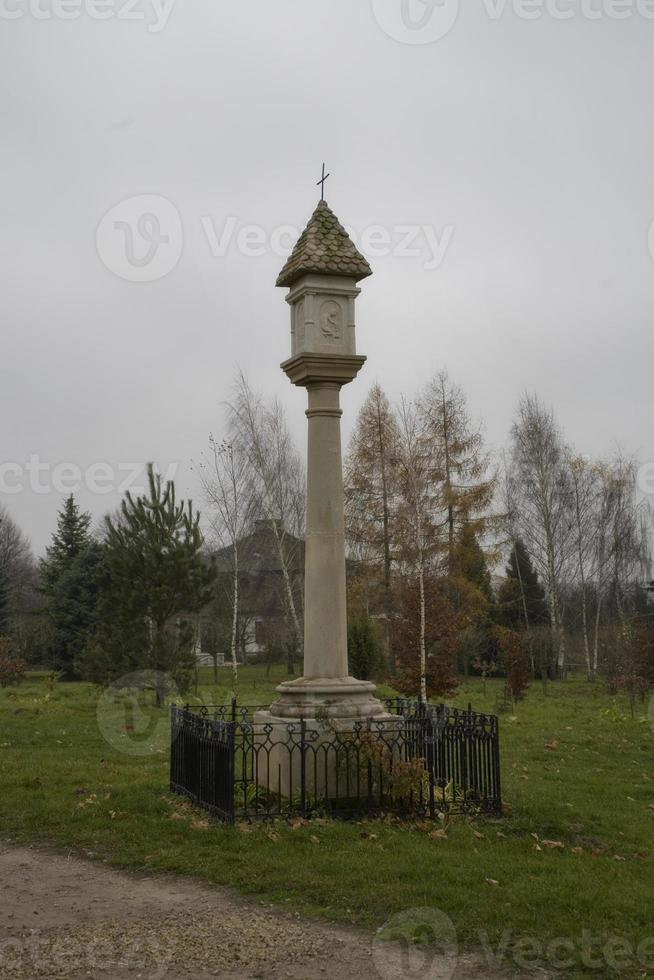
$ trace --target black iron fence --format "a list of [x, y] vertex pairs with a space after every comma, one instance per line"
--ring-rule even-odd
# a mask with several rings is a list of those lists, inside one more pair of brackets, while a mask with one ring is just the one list
[[172, 708], [171, 741], [171, 790], [185, 795], [223, 820], [319, 815], [348, 816], [367, 814], [391, 814], [436, 818], [443, 813], [458, 812], [500, 814], [501, 806], [498, 720], [496, 716], [398, 698], [385, 702], [388, 715], [384, 720], [360, 719], [349, 723], [302, 719], [280, 722], [262, 715], [266, 708], [225, 705]]

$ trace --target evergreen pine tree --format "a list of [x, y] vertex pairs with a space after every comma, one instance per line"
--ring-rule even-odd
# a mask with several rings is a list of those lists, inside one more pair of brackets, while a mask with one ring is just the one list
[[50, 656], [55, 667], [63, 672], [67, 679], [78, 677], [75, 663], [88, 639], [88, 630], [94, 621], [97, 593], [95, 573], [99, 559], [99, 553], [90, 532], [91, 514], [79, 510], [72, 493], [66, 500], [57, 518], [57, 530], [40, 566], [41, 589], [46, 598], [46, 609], [52, 628]]
[[455, 545], [453, 568], [454, 575], [462, 578], [472, 585], [490, 602], [492, 596], [490, 574], [488, 568], [485, 554], [478, 541], [473, 525], [465, 522], [461, 527]]
[[103, 554], [103, 546], [91, 539], [84, 549], [74, 558], [60, 575], [49, 605], [54, 631], [54, 648], [65, 653], [64, 658], [60, 657], [58, 665], [70, 677], [80, 677], [80, 666], [84, 661], [87, 647], [92, 643], [98, 620], [98, 602]]
[[546, 597], [533, 564], [522, 540], [518, 538], [513, 545], [506, 570], [506, 577], [499, 590], [498, 597], [498, 618], [501, 624], [513, 628], [520, 627], [530, 629], [545, 622], [547, 618]]
[[350, 623], [348, 627], [348, 661], [351, 675], [361, 680], [369, 680], [376, 676], [384, 667], [384, 659], [375, 630], [373, 622], [370, 618], [360, 618]]
[[97, 680], [107, 681], [139, 669], [151, 670], [153, 686], [159, 706], [171, 681], [182, 690], [187, 689], [194, 663], [194, 627], [191, 616], [210, 601], [215, 572], [202, 555], [203, 538], [199, 527], [199, 513], [194, 512], [191, 501], [176, 503], [174, 483], [168, 482], [162, 490], [161, 479], [148, 465], [148, 494], [135, 499], [128, 493], [122, 503], [120, 517], [116, 520], [107, 517], [103, 578], [100, 603], [98, 641], [85, 666], [85, 672]]
[[489, 635], [493, 603], [490, 575], [485, 554], [479, 543], [473, 524], [463, 522], [460, 527], [456, 538], [451, 573], [447, 580], [448, 593], [464, 624], [458, 648], [459, 663], [467, 677], [471, 665], [478, 661], [491, 660], [493, 644]]
[[64, 506], [57, 517], [57, 531], [53, 536], [52, 544], [46, 548], [46, 558], [42, 565], [42, 576], [46, 593], [50, 587], [56, 583], [60, 575], [69, 568], [74, 560], [88, 545], [92, 539], [90, 531], [91, 515], [80, 510], [72, 494], [66, 500]]

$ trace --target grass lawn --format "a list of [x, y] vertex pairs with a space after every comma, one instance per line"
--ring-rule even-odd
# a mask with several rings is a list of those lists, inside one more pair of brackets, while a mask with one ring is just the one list
[[[452, 918], [462, 946], [488, 946], [506, 965], [554, 967], [565, 977], [600, 976], [642, 977], [654, 975], [654, 735], [643, 705], [632, 720], [625, 700], [609, 698], [602, 685], [576, 680], [550, 685], [546, 697], [536, 684], [515, 715], [501, 716], [503, 794], [510, 811], [502, 820], [451, 819], [444, 834], [432, 838], [433, 824], [405, 826], [394, 822], [284, 824], [235, 828], [218, 826], [168, 792], [167, 713], [152, 712], [147, 736], [138, 736], [143, 719], [124, 712], [97, 712], [101, 691], [89, 684], [58, 684], [50, 691], [44, 676], [32, 675], [20, 687], [0, 690], [0, 830], [13, 841], [45, 841], [123, 867], [190, 873], [305, 913], [374, 927], [399, 910], [435, 906]], [[267, 704], [283, 675], [277, 667], [267, 681], [262, 668], [241, 669], [242, 701]], [[500, 682], [488, 682], [486, 695], [476, 680], [462, 687], [455, 703], [492, 711]], [[213, 686], [208, 668], [201, 678], [201, 693], [211, 701], [228, 701], [228, 671], [222, 688]]]

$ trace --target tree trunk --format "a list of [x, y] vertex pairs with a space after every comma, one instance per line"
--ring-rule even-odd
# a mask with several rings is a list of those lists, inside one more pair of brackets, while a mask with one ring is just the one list
[[385, 630], [385, 650], [390, 673], [395, 673], [396, 665], [390, 637], [390, 618], [392, 607], [391, 570], [390, 526], [385, 452], [380, 411], [378, 403], [377, 408], [377, 416], [382, 487], [383, 527], [384, 575], [385, 599], [384, 604], [386, 617]]
[[420, 554], [419, 575], [420, 605], [420, 699], [423, 703], [427, 703], [426, 651], [425, 637], [426, 629], [425, 587], [424, 576], [424, 563], [422, 553]]
[[513, 549], [515, 558], [522, 604], [526, 630], [528, 638], [528, 647], [532, 676], [535, 677], [535, 662], [533, 648], [533, 638], [531, 633], [527, 602], [517, 549], [514, 541]]
[[445, 488], [447, 499], [448, 543], [448, 572], [450, 576], [454, 573], [455, 532], [454, 509], [452, 502], [450, 453], [448, 420], [444, 386], [441, 382], [441, 393], [443, 416], [443, 443], [445, 458]]
[[601, 587], [601, 583], [598, 583], [598, 589], [597, 604], [595, 618], [593, 642], [593, 657], [592, 661], [593, 671], [593, 675], [597, 677], [597, 673], [599, 665], [599, 638], [600, 618], [602, 602]]
[[[300, 624], [296, 609], [288, 567], [287, 557], [284, 551], [283, 540], [277, 520], [273, 520], [272, 524], [273, 528], [281, 566], [288, 608], [291, 616], [296, 643], [297, 650], [302, 650], [303, 646], [303, 638]], [[294, 674], [294, 668], [288, 672]]]
[[238, 550], [236, 542], [234, 540], [233, 549], [234, 560], [233, 579], [233, 608], [231, 638], [231, 657], [232, 679], [232, 697], [234, 701], [237, 698], [238, 688], [237, 636], [239, 603], [239, 586], [238, 575], [239, 571]]

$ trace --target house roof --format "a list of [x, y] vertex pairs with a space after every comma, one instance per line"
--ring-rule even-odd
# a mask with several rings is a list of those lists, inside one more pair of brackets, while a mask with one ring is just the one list
[[[254, 576], [264, 573], [274, 573], [281, 572], [282, 568], [277, 540], [272, 521], [268, 520], [257, 520], [252, 532], [238, 541], [239, 567], [244, 574]], [[303, 555], [304, 541], [291, 534], [280, 526], [283, 552], [287, 555], [290, 565], [300, 565]], [[233, 561], [233, 548], [229, 546], [218, 551], [213, 555], [218, 571], [226, 571], [231, 569]]]
[[335, 215], [323, 199], [318, 204], [277, 279], [276, 286], [290, 286], [303, 275], [310, 273], [350, 277], [357, 281], [373, 274], [370, 266], [364, 256], [360, 253]]

